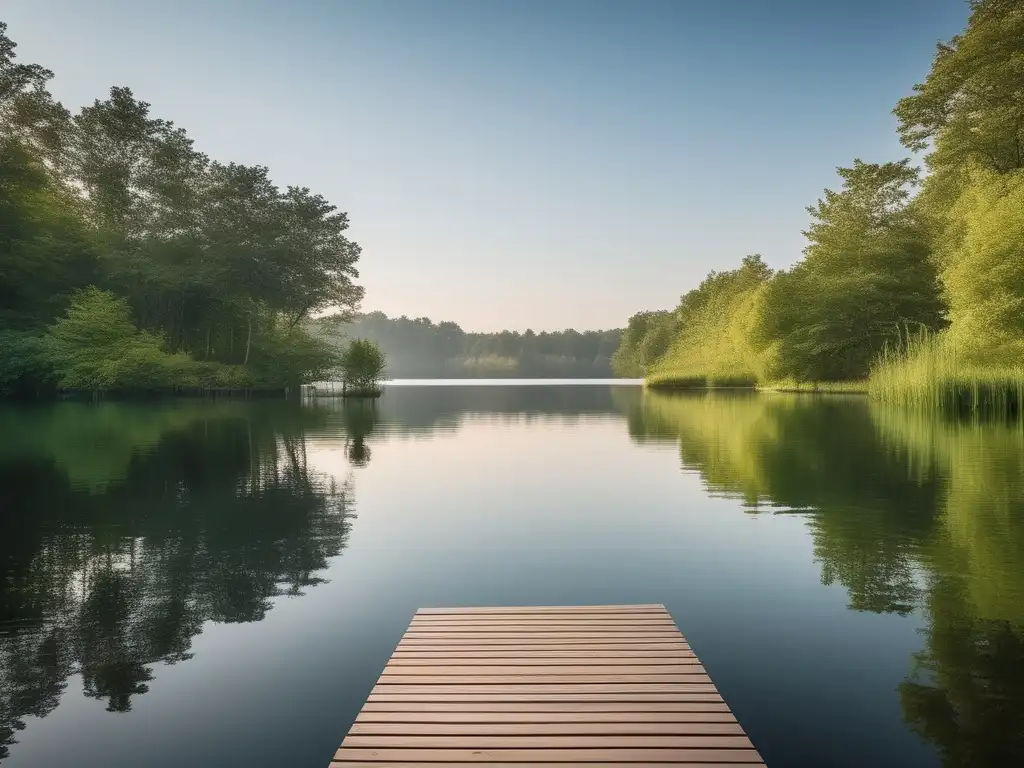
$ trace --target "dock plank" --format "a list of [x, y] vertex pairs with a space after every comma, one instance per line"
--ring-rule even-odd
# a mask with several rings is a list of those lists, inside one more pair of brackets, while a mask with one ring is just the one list
[[366, 701], [385, 702], [465, 702], [469, 703], [488, 702], [633, 702], [639, 703], [685, 701], [723, 701], [717, 691], [706, 693], [682, 693], [678, 692], [642, 693], [605, 692], [594, 693], [535, 692], [526, 693], [507, 693], [443, 694], [429, 693], [403, 694], [372, 693]]
[[432, 723], [436, 724], [455, 723], [467, 724], [472, 723], [500, 725], [504, 724], [533, 723], [546, 725], [567, 724], [582, 724], [590, 726], [600, 723], [706, 723], [711, 722], [736, 723], [733, 715], [727, 711], [677, 711], [655, 712], [611, 710], [607, 711], [567, 711], [563, 712], [538, 710], [520, 711], [364, 711], [356, 719], [356, 723], [399, 723], [403, 724]]
[[651, 748], [597, 749], [470, 749], [363, 748], [339, 748], [334, 760], [343, 765], [352, 760], [367, 762], [371, 765], [381, 765], [370, 761], [418, 762], [435, 765], [439, 763], [484, 762], [502, 763], [517, 762], [530, 764], [591, 762], [640, 764], [649, 763], [687, 764], [697, 762], [732, 765], [763, 764], [756, 750], [752, 749]]
[[554, 767], [619, 764], [642, 765], [764, 765], [760, 757], [666, 609], [659, 605], [425, 608], [418, 610], [330, 764], [336, 768], [458, 765], [464, 763], [503, 763]]
[[350, 728], [349, 736], [444, 736], [448, 735], [459, 736], [581, 736], [706, 735], [743, 735], [742, 729], [737, 722], [710, 722], [701, 720], [680, 722], [608, 721], [565, 723], [540, 723], [531, 721], [504, 723], [440, 723], [378, 722], [358, 721]]
[[412, 703], [404, 702], [395, 703], [366, 701], [359, 716], [374, 712], [433, 713], [452, 712], [493, 713], [533, 713], [543, 715], [554, 713], [568, 713], [584, 715], [607, 712], [620, 713], [730, 712], [728, 706], [719, 697], [708, 701], [678, 701], [641, 703], [619, 701], [603, 702], [599, 701], [572, 703], [555, 702], [543, 703], [526, 703], [510, 701], [488, 702], [467, 704], [459, 702]]
[[574, 665], [566, 668], [564, 658], [561, 665], [524, 665], [521, 661], [515, 665], [515, 659], [509, 659], [509, 664], [495, 665], [457, 665], [454, 658], [437, 667], [437, 659], [430, 665], [389, 665], [380, 679], [406, 675], [458, 676], [469, 675], [512, 675], [516, 676], [561, 675], [686, 675], [703, 674], [703, 668], [698, 664], [679, 664], [650, 666], [640, 663], [605, 666]]

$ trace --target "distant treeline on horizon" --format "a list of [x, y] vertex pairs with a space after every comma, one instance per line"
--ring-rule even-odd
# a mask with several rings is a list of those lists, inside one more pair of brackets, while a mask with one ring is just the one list
[[356, 315], [348, 322], [332, 317], [323, 318], [315, 323], [322, 335], [333, 343], [349, 337], [370, 339], [380, 345], [387, 358], [387, 375], [393, 378], [472, 377], [613, 377], [611, 358], [620, 343], [622, 329], [579, 331], [572, 329], [557, 332], [511, 331], [507, 330], [495, 333], [466, 332], [456, 322], [444, 321], [434, 323], [429, 318], [389, 317], [380, 310]]

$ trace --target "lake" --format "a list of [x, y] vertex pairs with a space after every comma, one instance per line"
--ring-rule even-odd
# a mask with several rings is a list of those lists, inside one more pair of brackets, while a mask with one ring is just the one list
[[233, 400], [0, 406], [0, 576], [0, 761], [6, 766], [217, 766], [325, 768], [417, 607], [436, 605], [664, 603], [770, 766], [1003, 766], [1024, 764], [1024, 429], [1018, 425], [954, 423], [876, 407], [864, 398], [742, 393], [664, 395], [626, 384], [443, 386], [390, 386], [375, 405], [324, 399], [299, 403]]

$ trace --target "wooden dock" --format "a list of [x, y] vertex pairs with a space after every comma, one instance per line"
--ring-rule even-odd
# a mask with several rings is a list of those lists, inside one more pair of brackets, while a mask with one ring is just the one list
[[511, 763], [536, 766], [627, 764], [635, 766], [677, 764], [764, 765], [760, 757], [663, 605], [617, 606], [434, 608], [419, 609], [331, 763], [332, 768], [423, 766], [470, 763]]

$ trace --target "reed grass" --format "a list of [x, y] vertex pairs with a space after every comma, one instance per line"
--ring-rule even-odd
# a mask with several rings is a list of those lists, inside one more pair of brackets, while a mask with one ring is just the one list
[[647, 376], [645, 380], [645, 384], [648, 388], [655, 389], [704, 389], [708, 388], [708, 377], [701, 375], [685, 375], [666, 373], [652, 373]]
[[759, 384], [757, 388], [761, 391], [797, 393], [846, 394], [868, 394], [868, 381], [800, 381], [787, 379]]
[[679, 390], [737, 388], [773, 392], [852, 394], [867, 394], [869, 384], [865, 381], [816, 382], [812, 381], [783, 380], [761, 383], [754, 374], [742, 373], [725, 373], [702, 375], [692, 375], [665, 373], [658, 373], [648, 376], [645, 382], [650, 389]]
[[984, 418], [1020, 418], [1024, 402], [1024, 362], [1010, 347], [992, 348], [985, 353], [975, 352], [969, 356], [960, 351], [946, 335], [923, 332], [906, 336], [900, 343], [886, 348], [873, 366], [869, 380], [869, 393], [873, 399], [888, 404], [911, 408]]
[[645, 380], [646, 386], [651, 389], [674, 390], [684, 390], [730, 388], [754, 389], [758, 383], [754, 374], [731, 373], [717, 373], [705, 375], [693, 375], [661, 372], [649, 375]]

